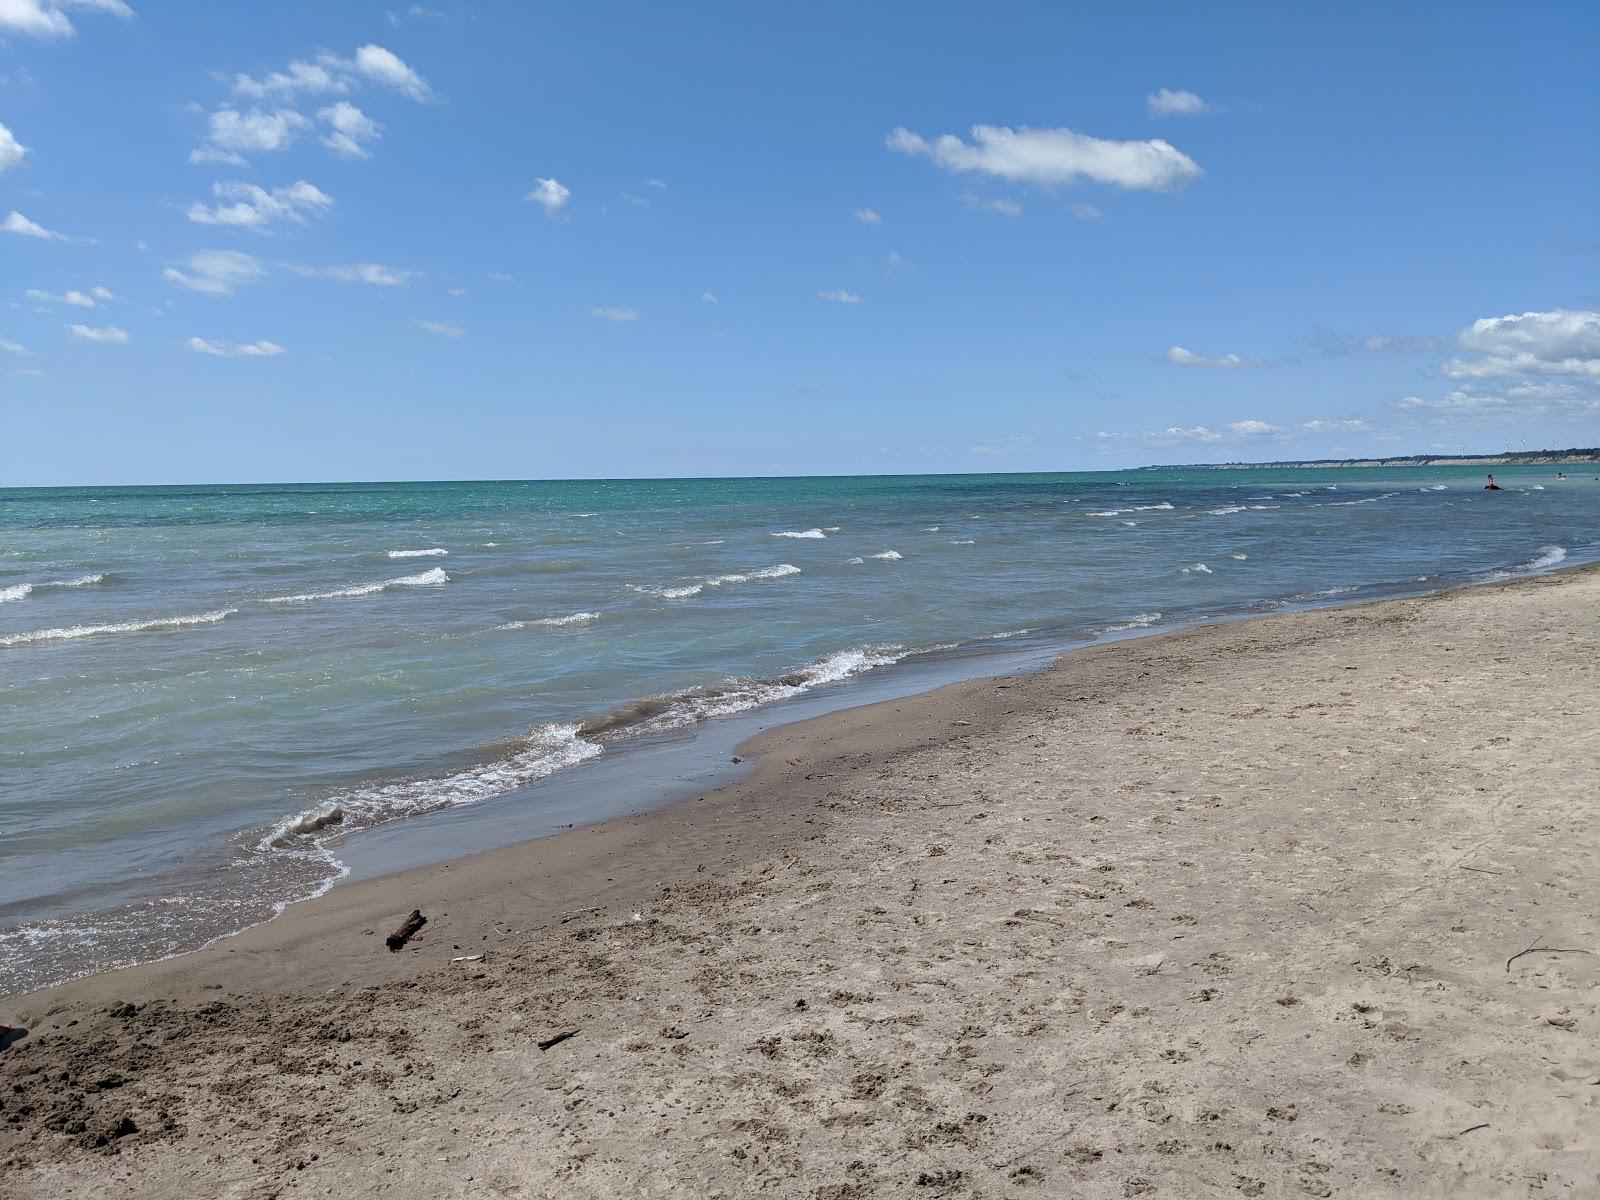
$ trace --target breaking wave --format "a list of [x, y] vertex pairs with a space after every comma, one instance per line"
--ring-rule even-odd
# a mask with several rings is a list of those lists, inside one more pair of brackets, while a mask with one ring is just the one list
[[497, 628], [504, 630], [513, 630], [531, 627], [563, 627], [586, 624], [599, 619], [601, 614], [597, 612], [582, 611], [562, 616], [509, 622]]
[[577, 730], [582, 737], [603, 739], [657, 734], [796, 696], [821, 685], [834, 682], [901, 660], [909, 651], [892, 645], [855, 648], [838, 652], [777, 678], [732, 678], [720, 684], [630, 701], [582, 723]]
[[[447, 549], [435, 547], [426, 549], [414, 549], [392, 550], [387, 551], [387, 557], [394, 559], [405, 559], [409, 558], [445, 556], [449, 553]], [[489, 546], [494, 543], [484, 543]]]
[[504, 793], [599, 755], [603, 747], [579, 737], [578, 725], [552, 724], [535, 727], [512, 754], [458, 772], [442, 776], [362, 786], [339, 792], [313, 808], [283, 818], [260, 842], [258, 849], [315, 849], [315, 837], [333, 832], [341, 834], [407, 816], [474, 803]]
[[1124, 623], [1108, 626], [1102, 631], [1107, 633], [1118, 632], [1147, 628], [1159, 623], [1162, 618], [1162, 612], [1144, 612], [1131, 617]]
[[630, 590], [662, 599], [683, 599], [697, 595], [706, 589], [749, 582], [787, 577], [802, 573], [799, 567], [784, 563], [746, 573], [733, 573], [705, 578], [695, 583], [665, 587], [652, 587], [640, 585], [628, 585]]
[[1204, 562], [1198, 562], [1187, 567], [1182, 568], [1182, 573], [1187, 574], [1202, 574], [1209, 575], [1214, 573]]
[[25, 599], [36, 591], [48, 588], [73, 588], [96, 585], [103, 582], [106, 577], [103, 573], [97, 573], [66, 580], [55, 580], [36, 583], [24, 583], [0, 588], [0, 603]]
[[450, 577], [443, 569], [436, 567], [419, 574], [323, 592], [308, 593], [262, 598], [260, 602], [268, 604], [309, 602], [327, 599], [352, 598], [378, 593], [392, 588], [412, 586], [440, 586], [449, 582]]
[[92, 625], [83, 625], [39, 630], [0, 637], [0, 648], [44, 641], [68, 640], [114, 633], [133, 633], [211, 624], [217, 623], [238, 612], [235, 607], [201, 614]]
[[782, 531], [770, 533], [772, 537], [796, 539], [822, 539], [826, 537], [826, 533], [820, 528], [811, 528], [803, 531]]

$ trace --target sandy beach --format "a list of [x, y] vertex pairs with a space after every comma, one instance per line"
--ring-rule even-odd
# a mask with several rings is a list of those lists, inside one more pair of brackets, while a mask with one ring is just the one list
[[[1429, 597], [1223, 623], [1075, 652], [1041, 674], [975, 682], [779, 729], [748, 748], [762, 766], [746, 783], [655, 813], [341, 889], [206, 951], [0, 1002], [0, 1021], [28, 1030], [0, 1054], [0, 1193], [7, 1197], [537, 1197], [1210, 1196], [1483, 1197], [1594, 1194], [1600, 1186], [1596, 777], [1600, 758], [1600, 571], [1588, 569]], [[413, 908], [429, 921], [399, 953], [383, 940]]]

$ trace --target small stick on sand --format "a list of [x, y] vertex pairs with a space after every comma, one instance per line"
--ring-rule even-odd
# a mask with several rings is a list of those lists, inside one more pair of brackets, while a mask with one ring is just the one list
[[1462, 869], [1479, 873], [1484, 873], [1494, 875], [1503, 875], [1504, 872], [1470, 866], [1463, 864], [1459, 864]]
[[1507, 960], [1505, 969], [1508, 974], [1512, 963], [1518, 958], [1530, 953], [1581, 954], [1594, 954], [1590, 950], [1579, 948], [1566, 948], [1542, 946], [1537, 944], [1539, 939], [1537, 938], [1530, 945], [1512, 956]]
[[386, 945], [391, 952], [398, 952], [423, 926], [427, 920], [418, 910], [413, 910], [401, 925], [391, 934], [386, 939]]
[[1489, 1128], [1489, 1123], [1481, 1123], [1460, 1131], [1455, 1137], [1460, 1137], [1478, 1130]]

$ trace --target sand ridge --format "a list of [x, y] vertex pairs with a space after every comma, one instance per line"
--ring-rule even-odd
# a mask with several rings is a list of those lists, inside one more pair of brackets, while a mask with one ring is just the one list
[[[1591, 1193], [1600, 1178], [1595, 788], [1600, 739], [1600, 572], [1576, 571], [1510, 585], [1216, 626], [1070, 654], [1048, 674], [972, 683], [782, 729], [761, 738], [762, 773], [727, 793], [647, 817], [347, 890], [209, 952], [25, 997], [13, 1007], [33, 1032], [0, 1055], [0, 1196], [379, 1196], [1487, 1196]], [[417, 898], [431, 923], [400, 955], [380, 943]]]

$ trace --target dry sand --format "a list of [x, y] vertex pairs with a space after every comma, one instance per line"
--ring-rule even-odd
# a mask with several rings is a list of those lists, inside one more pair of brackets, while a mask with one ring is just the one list
[[[972, 683], [778, 730], [755, 745], [763, 769], [741, 786], [655, 814], [344, 889], [198, 955], [98, 977], [0, 1006], [31, 1035], [0, 1053], [0, 1193], [8, 1197], [1157, 1196], [1484, 1197], [1600, 1194], [1596, 785], [1600, 770], [1600, 572], [1581, 571], [1436, 597], [1226, 624], [1073, 653], [1045, 674]], [[419, 940], [391, 955], [381, 937], [416, 905], [431, 918]]]

